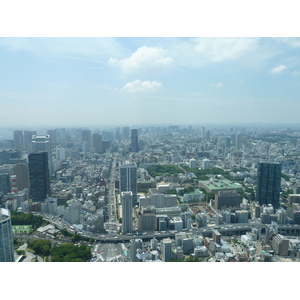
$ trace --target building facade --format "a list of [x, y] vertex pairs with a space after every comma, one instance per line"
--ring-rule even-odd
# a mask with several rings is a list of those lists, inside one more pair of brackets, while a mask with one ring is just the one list
[[282, 165], [278, 163], [266, 163], [262, 162], [258, 164], [257, 175], [256, 199], [259, 203], [259, 205], [267, 204], [272, 204], [275, 209], [280, 207], [279, 201], [280, 195], [280, 190]]
[[13, 238], [11, 221], [10, 212], [8, 209], [0, 208], [0, 262], [15, 262], [14, 255]]
[[132, 164], [128, 162], [120, 166], [119, 171], [119, 185], [120, 193], [123, 192], [131, 191], [132, 193], [132, 197], [133, 205], [137, 205], [137, 169], [136, 165]]
[[137, 152], [139, 151], [138, 136], [138, 130], [136, 129], [132, 129], [131, 132], [131, 152]]
[[133, 231], [133, 227], [132, 208], [132, 192], [130, 191], [126, 192], [121, 192], [122, 213], [122, 232], [123, 234], [132, 233]]
[[29, 169], [30, 189], [30, 193], [31, 197], [34, 202], [43, 202], [51, 194], [50, 185], [50, 176], [48, 163], [48, 152], [44, 151], [39, 151], [41, 152], [36, 152], [29, 154], [28, 158], [29, 162]]

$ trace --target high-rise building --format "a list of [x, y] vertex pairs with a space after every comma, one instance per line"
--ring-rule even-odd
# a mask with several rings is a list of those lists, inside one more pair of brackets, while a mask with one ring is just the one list
[[164, 238], [161, 244], [162, 260], [162, 261], [166, 262], [167, 261], [172, 260], [173, 256], [172, 255], [172, 242], [170, 238], [166, 238], [165, 240]]
[[258, 164], [257, 175], [256, 199], [259, 203], [259, 205], [267, 204], [272, 204], [274, 208], [279, 208], [280, 204], [279, 205], [280, 191], [281, 177], [282, 165], [278, 163], [269, 163], [263, 162]]
[[131, 152], [137, 152], [139, 151], [138, 138], [138, 130], [136, 129], [132, 129], [131, 132]]
[[1, 192], [5, 195], [11, 191], [10, 176], [8, 173], [0, 173], [0, 192]]
[[132, 192], [130, 191], [126, 192], [121, 192], [121, 196], [122, 212], [122, 232], [123, 234], [132, 233], [133, 231], [133, 227], [132, 208]]
[[86, 146], [88, 150], [90, 150], [91, 144], [91, 131], [88, 129], [84, 130], [82, 130], [82, 143], [86, 142], [87, 146]]
[[33, 135], [32, 138], [32, 150], [33, 152], [42, 151], [46, 151], [48, 154], [48, 163], [50, 175], [54, 174], [53, 173], [53, 172], [52, 151], [50, 139], [50, 135]]
[[236, 150], [240, 150], [242, 147], [242, 136], [239, 132], [236, 136]]
[[29, 171], [28, 164], [22, 163], [18, 163], [13, 166], [13, 172], [16, 176], [17, 177], [16, 182], [17, 187], [19, 191], [21, 191], [25, 189], [29, 189], [30, 188], [29, 175]]
[[101, 153], [103, 152], [102, 141], [102, 135], [101, 135], [98, 133], [94, 133], [92, 136], [92, 144], [95, 152], [97, 153]]
[[23, 132], [19, 130], [15, 130], [17, 131], [13, 131], [14, 141], [15, 150], [16, 149], [23, 149]]
[[8, 209], [0, 208], [0, 262], [15, 262], [14, 255], [13, 238], [11, 221], [10, 212]]
[[35, 131], [24, 131], [24, 142], [25, 150], [29, 153], [33, 152], [32, 151], [32, 137], [38, 133]]
[[137, 205], [137, 169], [136, 165], [128, 163], [127, 161], [125, 164], [119, 166], [119, 186], [120, 192], [131, 191], [132, 193], [132, 197], [133, 205]]
[[42, 202], [51, 194], [50, 187], [50, 179], [48, 161], [48, 152], [44, 151], [40, 151], [29, 154], [28, 158], [29, 162], [29, 167], [30, 189], [30, 194], [34, 202]]

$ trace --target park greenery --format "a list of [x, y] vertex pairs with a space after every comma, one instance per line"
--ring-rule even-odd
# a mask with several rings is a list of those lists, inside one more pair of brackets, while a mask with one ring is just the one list
[[172, 165], [156, 165], [149, 167], [147, 170], [150, 175], [151, 176], [153, 177], [166, 175], [168, 175], [166, 174], [175, 176], [179, 174], [180, 173], [184, 173], [184, 171], [180, 168], [178, 166]]
[[50, 260], [53, 262], [84, 262], [89, 260], [91, 256], [91, 250], [89, 246], [85, 244], [78, 246], [71, 243], [63, 243], [63, 244], [51, 247], [51, 241], [47, 239], [34, 239], [29, 242], [28, 247], [33, 250], [35, 254], [45, 258], [51, 256]]
[[51, 250], [51, 261], [54, 262], [84, 262], [88, 261], [91, 257], [91, 250], [89, 246], [84, 244], [79, 246], [69, 243], [63, 243], [63, 244], [56, 246], [54, 246]]
[[44, 220], [42, 216], [37, 216], [30, 213], [16, 212], [11, 212], [11, 221], [13, 226], [16, 225], [32, 225], [33, 230], [35, 230], [39, 227], [44, 225], [49, 224], [49, 222]]

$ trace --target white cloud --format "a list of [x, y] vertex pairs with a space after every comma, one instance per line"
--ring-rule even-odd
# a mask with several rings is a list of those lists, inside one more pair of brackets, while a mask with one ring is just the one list
[[207, 59], [212, 62], [217, 62], [229, 60], [234, 60], [238, 59], [242, 57], [247, 53], [253, 52], [258, 46], [258, 38], [196, 38], [196, 39], [191, 40], [195, 42], [194, 48], [196, 52], [202, 53], [205, 57]]
[[130, 57], [123, 59], [119, 60], [114, 58], [110, 58], [107, 62], [111, 65], [115, 65], [119, 66], [124, 73], [134, 73], [143, 71], [147, 71], [147, 72], [151, 71], [160, 70], [170, 66], [173, 64], [173, 58], [166, 56], [166, 51], [160, 48], [156, 47], [150, 47], [144, 46], [137, 49], [137, 51], [133, 53]]
[[298, 37], [283, 37], [281, 38], [275, 38], [275, 40], [288, 44], [289, 46], [297, 48], [300, 47], [300, 38]]
[[125, 85], [123, 87], [121, 90], [121, 91], [129, 93], [139, 93], [150, 92], [154, 92], [158, 90], [162, 87], [162, 84], [160, 82], [154, 81], [148, 81], [134, 80], [136, 81], [129, 82]]
[[281, 65], [279, 66], [274, 68], [270, 70], [270, 73], [273, 74], [277, 74], [282, 73], [286, 68], [287, 70], [287, 67], [283, 65]]
[[219, 82], [220, 83], [213, 83], [212, 82], [211, 87], [217, 87], [218, 88], [223, 86], [223, 83]]

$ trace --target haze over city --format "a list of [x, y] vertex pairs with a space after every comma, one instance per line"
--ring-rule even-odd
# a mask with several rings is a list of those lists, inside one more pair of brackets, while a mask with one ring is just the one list
[[298, 123], [300, 64], [300, 38], [122, 38], [85, 38], [0, 38], [0, 54], [1, 66], [0, 98], [1, 108], [0, 115], [2, 127], [34, 126], [89, 126], [125, 124], [192, 124], [215, 123]]

